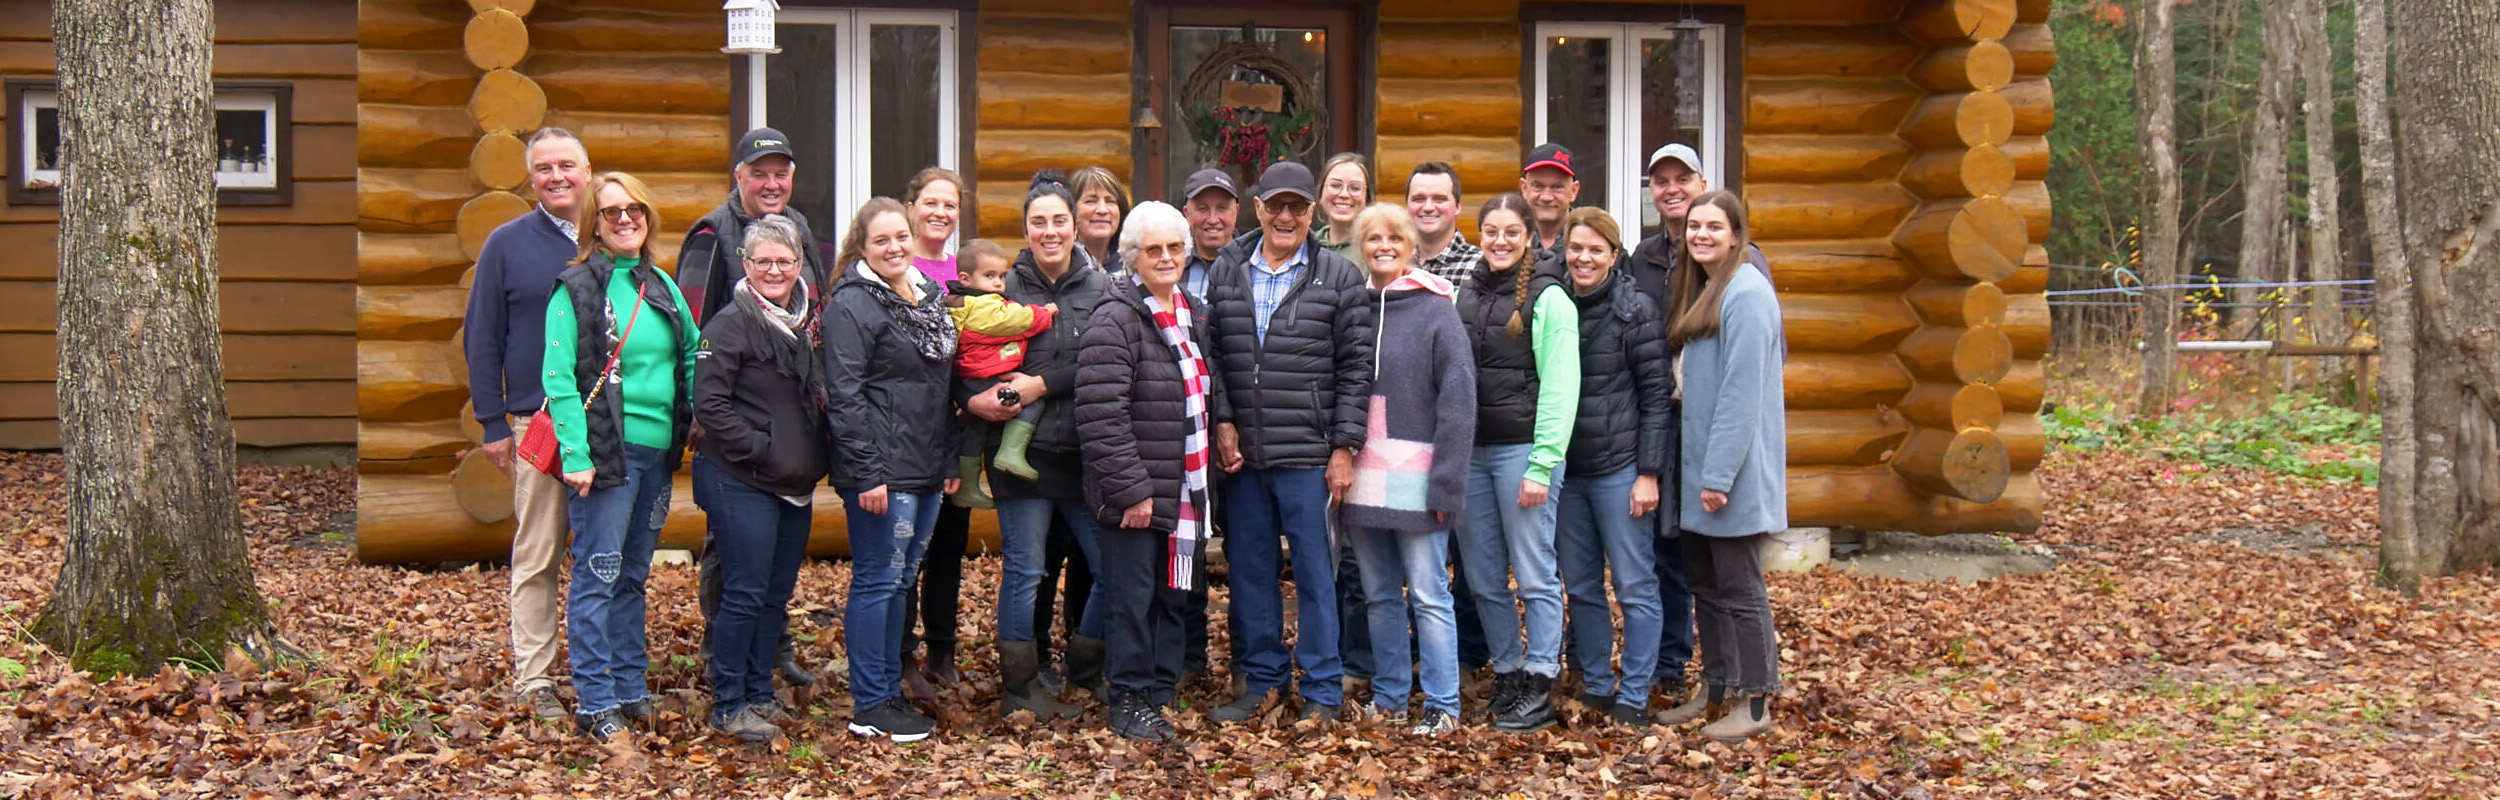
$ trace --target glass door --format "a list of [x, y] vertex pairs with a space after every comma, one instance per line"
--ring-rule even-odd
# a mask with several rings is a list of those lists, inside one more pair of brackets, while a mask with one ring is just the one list
[[777, 15], [776, 38], [782, 52], [765, 57], [762, 98], [751, 98], [748, 128], [769, 124], [787, 135], [798, 158], [792, 205], [808, 216], [820, 239], [838, 239], [847, 224], [847, 216], [871, 196], [901, 197], [912, 174], [929, 165], [959, 168], [956, 12], [870, 9], [785, 9]]
[[1291, 159], [1316, 170], [1334, 152], [1370, 149], [1361, 139], [1358, 112], [1369, 105], [1356, 95], [1356, 19], [1353, 9], [1295, 5], [1154, 3], [1146, 7], [1147, 74], [1138, 87], [1163, 124], [1139, 136], [1134, 192], [1142, 199], [1176, 199], [1189, 173], [1208, 167], [1225, 168], [1246, 192], [1266, 164]]
[[1577, 170], [1582, 205], [1601, 205], [1626, 224], [1638, 219], [1642, 238], [1657, 233], [1661, 221], [1646, 192], [1645, 164], [1649, 153], [1668, 143], [1685, 143], [1698, 149], [1714, 188], [1736, 188], [1725, 168], [1722, 26], [1548, 22], [1537, 26], [1535, 142], [1557, 142], [1571, 148], [1582, 167]]

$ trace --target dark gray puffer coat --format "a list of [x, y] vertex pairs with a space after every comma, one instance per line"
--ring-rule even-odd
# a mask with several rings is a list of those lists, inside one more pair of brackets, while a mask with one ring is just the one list
[[[1092, 320], [1083, 335], [1074, 411], [1083, 446], [1087, 508], [1106, 530], [1118, 530], [1125, 510], [1141, 500], [1153, 499], [1152, 533], [1168, 533], [1175, 529], [1185, 470], [1185, 441], [1194, 426], [1184, 413], [1187, 393], [1175, 350], [1155, 323], [1140, 286], [1120, 279], [1109, 297], [1095, 307]], [[1186, 292], [1174, 293], [1191, 307], [1195, 322], [1190, 331], [1201, 354], [1211, 358], [1213, 338], [1203, 305], [1186, 299]], [[1208, 424], [1223, 415], [1224, 394], [1220, 374], [1209, 374]]]
[[1359, 449], [1364, 441], [1372, 357], [1372, 297], [1365, 274], [1351, 263], [1306, 238], [1301, 248], [1306, 267], [1272, 314], [1264, 342], [1258, 335], [1251, 260], [1264, 236], [1242, 238], [1225, 248], [1212, 270], [1208, 293], [1221, 375], [1229, 393], [1230, 421], [1237, 426], [1245, 467], [1260, 469], [1325, 467], [1333, 448]]

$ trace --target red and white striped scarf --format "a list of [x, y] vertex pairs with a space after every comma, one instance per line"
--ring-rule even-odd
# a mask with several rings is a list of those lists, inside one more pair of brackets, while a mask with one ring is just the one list
[[1176, 525], [1168, 540], [1169, 577], [1166, 588], [1188, 590], [1194, 587], [1195, 564], [1205, 533], [1211, 505], [1208, 489], [1210, 459], [1208, 412], [1210, 382], [1208, 366], [1189, 332], [1197, 323], [1185, 300], [1166, 311], [1151, 294], [1145, 294], [1145, 302], [1153, 314], [1154, 322], [1178, 355], [1178, 364], [1185, 387], [1184, 413], [1190, 427], [1184, 443], [1182, 492]]

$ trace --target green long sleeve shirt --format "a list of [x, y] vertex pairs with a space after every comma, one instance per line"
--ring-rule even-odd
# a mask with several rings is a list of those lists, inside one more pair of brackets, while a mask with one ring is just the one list
[[1562, 285], [1547, 287], [1534, 301], [1531, 329], [1531, 347], [1537, 371], [1538, 391], [1527, 479], [1550, 486], [1550, 477], [1565, 457], [1578, 409], [1581, 375], [1578, 308]]
[[[641, 300], [631, 276], [639, 259], [619, 258], [607, 284], [607, 307], [621, 333], [631, 319], [632, 325], [615, 373], [603, 391], [618, 392], [623, 408], [622, 441], [659, 449], [670, 447], [674, 429], [672, 415], [678, 398], [691, 396], [691, 384], [679, 382], [679, 375], [692, 376], [696, 337], [678, 337], [672, 315], [645, 308], [638, 319], [632, 316]], [[575, 371], [579, 325], [573, 320], [574, 306], [568, 289], [560, 284], [551, 293], [547, 312], [549, 341], [545, 356], [545, 389], [566, 473], [594, 469], [587, 438], [584, 400]], [[673, 281], [656, 271], [680, 309], [686, 304]]]

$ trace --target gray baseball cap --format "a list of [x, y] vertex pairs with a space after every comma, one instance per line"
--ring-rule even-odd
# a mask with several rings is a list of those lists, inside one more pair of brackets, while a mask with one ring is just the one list
[[1229, 175], [1223, 170], [1212, 168], [1205, 168], [1197, 171], [1188, 176], [1181, 197], [1183, 203], [1193, 199], [1207, 189], [1222, 189], [1227, 195], [1237, 199], [1240, 193]]

